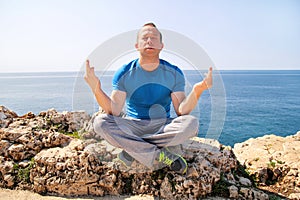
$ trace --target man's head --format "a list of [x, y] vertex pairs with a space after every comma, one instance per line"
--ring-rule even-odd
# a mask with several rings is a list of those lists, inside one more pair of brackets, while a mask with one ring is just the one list
[[137, 35], [137, 39], [138, 41], [139, 34], [143, 27], [147, 27], [148, 26], [156, 28], [157, 32], [158, 31], [160, 38], [160, 42], [162, 42], [162, 36], [161, 32], [157, 29], [156, 25], [152, 22], [151, 22], [144, 24], [140, 30], [139, 31]]
[[142, 26], [142, 27], [138, 32], [137, 37], [137, 41], [135, 45], [136, 49], [143, 55], [158, 55], [163, 47], [164, 46], [162, 42], [162, 35], [160, 31], [159, 31], [154, 23], [147, 23]]

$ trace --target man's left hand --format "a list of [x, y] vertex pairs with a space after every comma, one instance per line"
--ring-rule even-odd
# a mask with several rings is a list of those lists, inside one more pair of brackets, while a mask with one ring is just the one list
[[200, 82], [195, 84], [193, 88], [193, 89], [196, 93], [197, 97], [201, 97], [200, 96], [203, 91], [211, 88], [213, 84], [212, 71], [212, 67], [210, 67], [208, 71], [209, 72], [205, 74], [205, 78]]

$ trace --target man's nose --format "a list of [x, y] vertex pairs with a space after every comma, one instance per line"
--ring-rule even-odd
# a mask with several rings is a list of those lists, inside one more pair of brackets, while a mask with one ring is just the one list
[[148, 37], [147, 39], [147, 43], [149, 44], [153, 44], [152, 43], [151, 37]]

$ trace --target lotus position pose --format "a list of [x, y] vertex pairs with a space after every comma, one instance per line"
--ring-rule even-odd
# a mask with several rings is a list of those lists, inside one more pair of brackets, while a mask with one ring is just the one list
[[[95, 132], [112, 145], [123, 150], [118, 156], [119, 160], [129, 168], [134, 160], [136, 160], [151, 169], [156, 169], [168, 166], [171, 170], [182, 174], [186, 172], [187, 168], [187, 161], [181, 156], [171, 151], [170, 147], [182, 144], [186, 140], [197, 135], [199, 123], [198, 119], [188, 114], [195, 108], [202, 92], [212, 87], [212, 68], [210, 67], [206, 76], [202, 81], [194, 85], [190, 93], [187, 97], [184, 92], [185, 84], [185, 80], [183, 72], [177, 67], [164, 60], [159, 58], [160, 51], [163, 49], [162, 34], [153, 23], [146, 23], [138, 32], [135, 47], [139, 53], [139, 58], [121, 67], [115, 74], [113, 78], [113, 91], [109, 97], [102, 89], [100, 81], [96, 75], [88, 60], [86, 62], [86, 73], [84, 78], [91, 89], [99, 105], [106, 113], [96, 117], [93, 124]], [[177, 115], [177, 118], [170, 118], [170, 112], [171, 102]], [[120, 117], [121, 110], [126, 102], [126, 117]]]

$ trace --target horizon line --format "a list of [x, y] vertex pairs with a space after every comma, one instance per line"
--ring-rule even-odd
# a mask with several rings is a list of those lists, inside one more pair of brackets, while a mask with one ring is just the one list
[[[64, 73], [69, 73], [73, 72], [76, 73], [83, 72], [85, 71], [78, 70], [74, 70], [50, 71], [44, 70], [46, 71], [3, 71], [5, 72], [0, 71], [0, 74], [9, 73], [59, 73], [57, 72]], [[300, 71], [300, 69], [281, 69], [275, 68], [277, 69], [217, 69], [217, 71]], [[182, 69], [182, 71], [198, 71], [195, 69]], [[96, 72], [100, 72], [102, 70], [95, 70]], [[108, 71], [117, 71], [115, 70], [105, 70]], [[203, 70], [205, 70], [204, 68]]]

